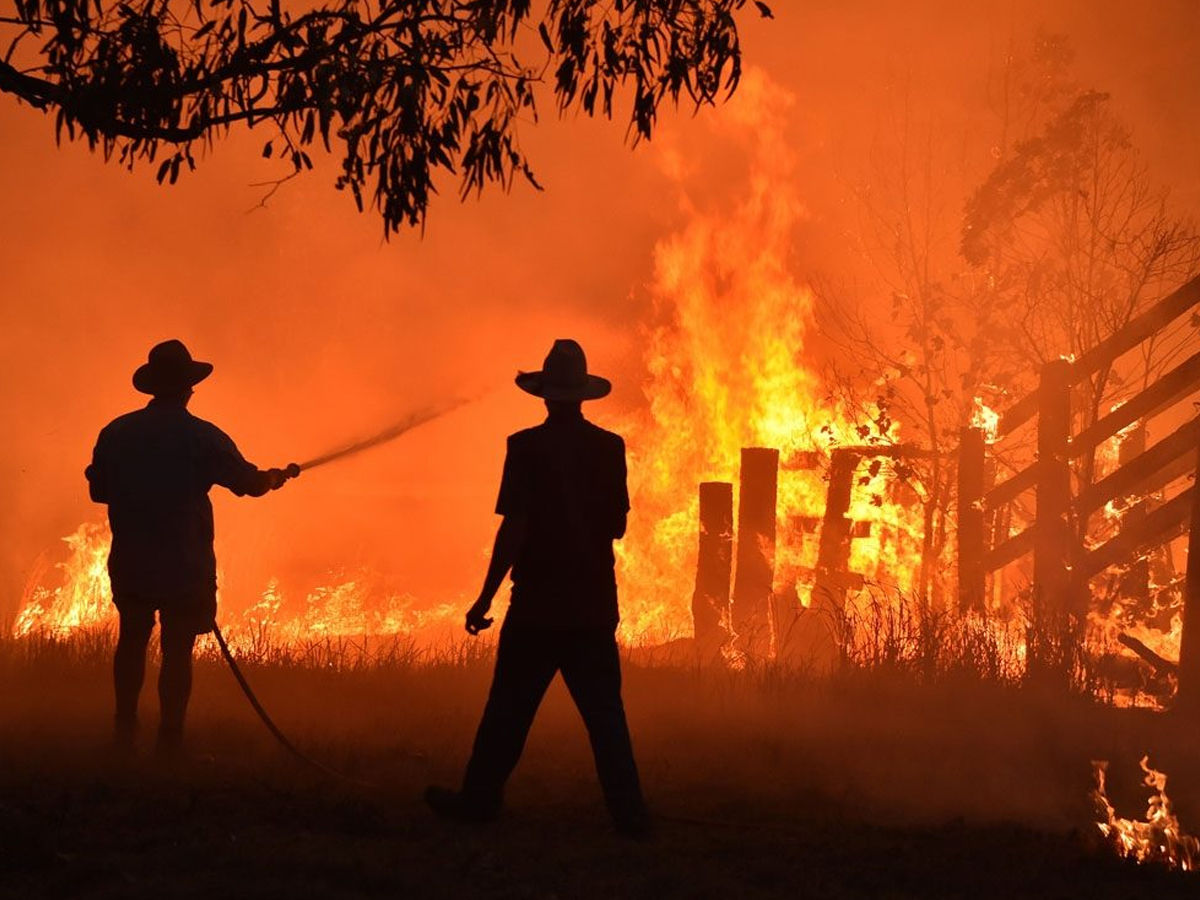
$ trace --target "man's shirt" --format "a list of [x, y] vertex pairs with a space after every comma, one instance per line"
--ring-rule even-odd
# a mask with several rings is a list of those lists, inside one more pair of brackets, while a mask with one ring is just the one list
[[222, 485], [238, 495], [261, 495], [270, 488], [269, 476], [244, 459], [232, 440], [219, 428], [190, 414], [184, 406], [153, 399], [145, 408], [117, 418], [101, 431], [86, 475], [93, 501], [107, 504], [113, 539], [108, 568], [115, 595], [137, 595], [166, 601], [181, 594], [211, 594], [216, 591], [213, 515], [208, 493], [213, 484]]
[[629, 504], [623, 439], [577, 416], [551, 417], [541, 425], [510, 435], [496, 512], [503, 516], [520, 516], [527, 521], [526, 539], [513, 564], [512, 577], [514, 586], [508, 619], [524, 626], [556, 629], [594, 627], [615, 628], [619, 619], [612, 542], [623, 535]]

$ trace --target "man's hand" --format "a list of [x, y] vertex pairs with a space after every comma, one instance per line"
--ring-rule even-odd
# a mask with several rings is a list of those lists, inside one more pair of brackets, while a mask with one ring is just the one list
[[481, 598], [475, 602], [467, 612], [465, 626], [468, 633], [474, 636], [490, 627], [495, 619], [487, 616], [490, 606], [490, 601], [485, 601]]
[[301, 471], [297, 464], [293, 463], [284, 468], [273, 468], [266, 471], [269, 478], [269, 486], [272, 491], [281, 488], [288, 480], [298, 477]]

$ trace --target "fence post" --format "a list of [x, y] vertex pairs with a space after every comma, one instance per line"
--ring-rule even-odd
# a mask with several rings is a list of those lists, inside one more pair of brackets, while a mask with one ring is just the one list
[[1062, 675], [1067, 675], [1072, 640], [1070, 614], [1080, 612], [1073, 597], [1071, 570], [1072, 552], [1069, 444], [1071, 429], [1071, 392], [1072, 366], [1070, 361], [1061, 359], [1046, 363], [1042, 369], [1038, 391], [1037, 478], [1037, 514], [1034, 540], [1033, 607], [1034, 616], [1028, 650], [1028, 662], [1031, 673], [1050, 668]]
[[[1118, 587], [1120, 596], [1128, 598], [1140, 607], [1149, 602], [1151, 573], [1150, 561], [1147, 555], [1142, 555], [1132, 563], [1121, 577]], [[1146, 429], [1144, 420], [1139, 422], [1135, 428], [1120, 439], [1118, 451], [1118, 465], [1122, 467], [1133, 460], [1146, 449]], [[1121, 519], [1122, 528], [1135, 527], [1146, 519], [1149, 511], [1149, 500], [1145, 497], [1131, 508], [1127, 509]]]
[[819, 610], [840, 614], [843, 609], [846, 588], [852, 523], [847, 515], [852, 497], [854, 475], [861, 458], [857, 451], [845, 448], [836, 448], [831, 452], [829, 482], [820, 536], [813, 592], [813, 607]]
[[1193, 486], [1184, 600], [1183, 626], [1180, 649], [1178, 703], [1194, 713], [1200, 707], [1200, 632], [1200, 450], [1198, 450], [1196, 475]]
[[983, 609], [985, 603], [986, 575], [983, 558], [986, 551], [985, 520], [983, 501], [985, 486], [985, 442], [983, 430], [977, 428], [964, 428], [961, 433], [957, 477], [958, 545], [958, 598], [960, 612]]
[[733, 535], [733, 485], [726, 482], [704, 482], [699, 485], [699, 526], [696, 580], [692, 603], [696, 653], [704, 662], [714, 658], [728, 637]]
[[740, 648], [765, 654], [770, 644], [769, 611], [773, 585], [776, 538], [776, 515], [779, 450], [766, 448], [744, 448], [741, 453], [741, 463], [736, 552], [737, 560], [732, 606], [733, 628], [740, 638]]

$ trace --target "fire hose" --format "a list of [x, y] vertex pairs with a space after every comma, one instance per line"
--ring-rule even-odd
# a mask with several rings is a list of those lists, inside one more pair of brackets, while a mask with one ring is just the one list
[[[364, 451], [396, 439], [420, 425], [444, 415], [470, 401], [464, 399], [457, 399], [443, 405], [423, 408], [370, 437], [352, 442], [322, 454], [303, 463], [289, 465], [285, 471], [289, 478], [296, 477], [299, 473]], [[218, 625], [214, 620], [212, 630], [222, 655], [243, 693], [263, 724], [280, 745], [295, 758], [312, 768], [335, 779], [362, 787], [374, 788], [372, 784], [345, 774], [309, 756], [299, 749], [275, 723], [257, 696], [243, 673]]]
[[373, 788], [377, 786], [345, 774], [317, 760], [300, 750], [275, 723], [258, 698], [242, 672], [219, 627], [214, 621], [212, 630], [223, 657], [244, 694], [254, 710], [276, 741], [296, 759], [332, 778], [362, 787]]

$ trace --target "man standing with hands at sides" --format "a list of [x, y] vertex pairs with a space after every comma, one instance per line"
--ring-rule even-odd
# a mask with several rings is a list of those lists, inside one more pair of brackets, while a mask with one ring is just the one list
[[499, 816], [505, 784], [517, 763], [540, 702], [555, 674], [559, 671], [586, 725], [606, 803], [619, 833], [634, 838], [648, 837], [650, 830], [621, 697], [620, 660], [614, 633], [619, 620], [612, 542], [624, 535], [629, 507], [623, 439], [585, 420], [580, 403], [608, 395], [610, 382], [587, 372], [585, 352], [574, 340], [556, 340], [541, 371], [517, 374], [517, 387], [544, 400], [549, 415], [541, 425], [510, 435], [496, 510], [502, 517], [480, 597], [466, 614], [466, 630], [473, 636], [493, 624], [487, 614], [497, 591], [511, 568], [513, 585], [510, 607], [500, 634], [493, 681], [460, 791], [428, 787], [425, 800], [438, 815], [462, 821], [486, 822]]
[[298, 466], [261, 470], [245, 460], [232, 440], [217, 427], [187, 412], [194, 386], [212, 373], [213, 365], [194, 360], [182, 342], [170, 339], [151, 348], [147, 362], [132, 375], [134, 388], [153, 397], [145, 407], [115, 419], [101, 431], [86, 473], [92, 501], [107, 504], [113, 542], [108, 563], [114, 602], [119, 612], [119, 632], [113, 667], [116, 706], [115, 733], [118, 749], [131, 750], [136, 736], [138, 699], [144, 678], [146, 651], [158, 612], [162, 660], [158, 686], [161, 714], [157, 748], [160, 755], [173, 756], [180, 750], [192, 679], [192, 655], [196, 637], [213, 629], [216, 610], [216, 563], [213, 548], [213, 513], [208, 491], [218, 484], [238, 495], [261, 496], [299, 474]]

